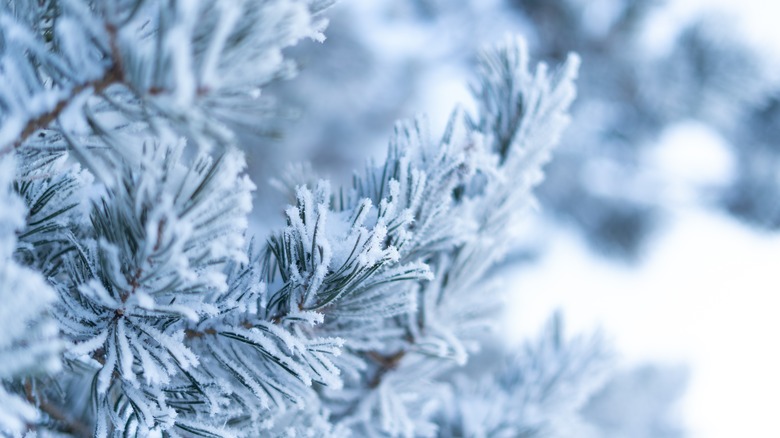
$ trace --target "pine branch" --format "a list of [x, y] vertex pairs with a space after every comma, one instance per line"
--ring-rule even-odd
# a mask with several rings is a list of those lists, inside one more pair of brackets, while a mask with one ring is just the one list
[[[49, 402], [57, 388], [16, 388], [21, 420], [33, 419], [24, 396], [71, 434], [84, 434], [83, 416], [94, 423], [94, 436], [176, 434], [217, 437], [299, 432], [310, 435], [347, 433], [406, 435], [433, 433], [432, 406], [442, 401], [442, 372], [467, 363], [474, 333], [488, 323], [498, 297], [486, 285], [489, 270], [504, 252], [517, 211], [532, 202], [531, 192], [564, 123], [573, 92], [574, 60], [559, 72], [549, 73], [544, 65], [530, 73], [523, 44], [512, 40], [483, 57], [480, 65], [479, 112], [472, 118], [457, 110], [440, 140], [432, 141], [422, 120], [398, 124], [385, 160], [354, 176], [352, 185], [332, 193], [327, 181], [295, 188], [295, 201], [285, 212], [287, 224], [258, 248], [245, 244], [253, 185], [244, 174], [244, 156], [233, 147], [234, 127], [254, 119], [241, 111], [255, 107], [256, 88], [288, 71], [280, 52], [303, 37], [318, 37], [322, 24], [314, 14], [329, 1], [287, 0], [231, 3], [155, 2], [69, 2], [23, 5], [33, 18], [0, 17], [19, 31], [8, 40], [29, 53], [15, 78], [31, 86], [20, 93], [0, 88], [0, 101], [35, 95], [43, 102], [0, 114], [20, 123], [20, 135], [0, 157], [21, 156], [15, 187], [28, 209], [0, 232], [12, 255], [45, 274], [58, 299], [51, 313], [67, 346], [63, 359], [69, 367], [57, 377], [65, 392], [93, 402], [91, 414]], [[26, 360], [33, 357], [32, 345], [13, 340], [7, 350], [0, 337], [0, 354], [24, 351]], [[65, 166], [70, 151], [97, 181], [86, 181], [79, 169]], [[0, 266], [0, 278], [8, 266], [12, 281], [28, 271], [9, 262]], [[41, 310], [34, 308], [20, 318], [38, 324]], [[57, 15], [53, 24], [37, 23], [44, 12]], [[14, 62], [15, 51], [0, 52], [0, 62]], [[6, 203], [22, 213], [21, 200], [12, 196]], [[39, 140], [33, 133], [57, 124]], [[18, 377], [15, 365], [0, 371]], [[213, 155], [204, 145], [221, 144]], [[51, 359], [48, 343], [40, 356]]]
[[107, 70], [105, 74], [101, 77], [76, 86], [71, 89], [68, 96], [58, 101], [51, 110], [35, 118], [28, 121], [16, 141], [0, 150], [0, 155], [6, 154], [19, 147], [26, 142], [29, 137], [40, 130], [48, 128], [73, 101], [78, 96], [87, 89], [92, 89], [93, 94], [99, 94], [112, 85], [122, 82], [123, 73], [117, 64], [112, 64], [112, 67]]
[[611, 368], [612, 354], [598, 334], [568, 338], [564, 335], [561, 315], [557, 313], [551, 317], [539, 338], [527, 343], [515, 353], [488, 354], [481, 365], [488, 370], [474, 375], [463, 373], [455, 375], [453, 388], [454, 394], [435, 416], [441, 434], [457, 436], [525, 436], [530, 437], [567, 436], [576, 431], [589, 430], [581, 410], [592, 395], [602, 388]]
[[[475, 92], [482, 106], [476, 122], [463, 126], [456, 112], [436, 151], [432, 148], [419, 124], [402, 126], [397, 132], [398, 151], [391, 148], [386, 164], [368, 170], [365, 179], [356, 179], [352, 194], [343, 205], [354, 208], [358, 217], [368, 210], [358, 201], [362, 195], [381, 206], [377, 212], [389, 211], [387, 222], [392, 223], [393, 214], [409, 217], [387, 235], [387, 241], [396, 246], [402, 257], [425, 263], [433, 275], [425, 279], [411, 280], [418, 305], [395, 318], [363, 325], [356, 324], [353, 332], [345, 329], [345, 317], [349, 322], [349, 312], [339, 311], [339, 301], [324, 310], [327, 324], [321, 329], [354, 341], [346, 346], [354, 354], [373, 363], [368, 374], [350, 385], [358, 396], [351, 402], [347, 401], [337, 418], [347, 422], [356, 421], [369, 430], [407, 434], [414, 416], [411, 412], [397, 417], [401, 423], [392, 425], [393, 419], [381, 417], [382, 405], [405, 397], [392, 393], [400, 381], [419, 382], [425, 379], [433, 380], [445, 370], [465, 363], [468, 357], [466, 341], [479, 326], [483, 326], [500, 301], [497, 296], [478, 299], [474, 290], [484, 289], [482, 298], [494, 291], [484, 290], [488, 270], [502, 255], [508, 239], [508, 226], [531, 201], [530, 189], [540, 181], [538, 175], [566, 120], [565, 113], [573, 97], [572, 82], [577, 60], [570, 60], [560, 73], [548, 74], [544, 66], [539, 67], [535, 75], [527, 72], [527, 55], [521, 42], [509, 41], [500, 47], [485, 54], [479, 72], [485, 85]], [[370, 339], [384, 330], [399, 333], [388, 339]], [[339, 300], [349, 301], [356, 292], [346, 292]], [[380, 348], [360, 346], [358, 339]], [[331, 328], [327, 316], [335, 310]], [[456, 225], [463, 220], [468, 226]]]

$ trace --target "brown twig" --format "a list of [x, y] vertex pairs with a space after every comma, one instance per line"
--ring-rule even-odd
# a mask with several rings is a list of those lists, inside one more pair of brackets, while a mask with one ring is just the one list
[[47, 127], [67, 108], [68, 104], [84, 90], [90, 88], [94, 88], [96, 94], [104, 90], [109, 86], [120, 81], [121, 77], [121, 73], [113, 65], [102, 77], [76, 86], [72, 89], [68, 96], [58, 101], [52, 110], [28, 121], [17, 140], [12, 144], [11, 149], [15, 149], [25, 142], [30, 136], [39, 130]]
[[123, 82], [124, 78], [122, 62], [116, 42], [117, 29], [111, 24], [106, 24], [106, 30], [109, 36], [109, 42], [110, 52], [108, 55], [111, 61], [111, 65], [101, 77], [75, 86], [71, 89], [67, 96], [60, 100], [54, 105], [53, 109], [38, 116], [28, 121], [15, 142], [4, 147], [0, 152], [0, 156], [10, 152], [20, 146], [33, 134], [39, 130], [45, 128], [55, 121], [75, 98], [86, 89], [93, 88], [95, 94], [99, 94], [113, 84]]
[[213, 329], [206, 329], [202, 331], [199, 331], [191, 329], [186, 329], [185, 332], [186, 339], [201, 338], [207, 335], [216, 335], [217, 331]]
[[367, 356], [379, 365], [379, 368], [369, 383], [369, 387], [374, 388], [378, 387], [382, 379], [388, 372], [397, 368], [401, 360], [405, 356], [406, 352], [405, 350], [401, 350], [391, 355], [383, 355], [373, 351], [368, 353]]
[[[187, 339], [200, 338], [204, 337], [208, 335], [217, 335], [218, 331], [213, 328], [208, 328], [203, 330], [185, 329], [185, 336]], [[250, 329], [256, 327], [249, 321], [244, 321], [238, 324], [243, 328]]]

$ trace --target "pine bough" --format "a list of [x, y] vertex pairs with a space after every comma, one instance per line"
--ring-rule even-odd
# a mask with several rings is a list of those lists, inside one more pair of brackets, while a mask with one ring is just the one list
[[234, 132], [269, 110], [260, 88], [292, 70], [280, 53], [302, 38], [322, 38], [324, 0], [283, 0], [220, 2], [132, 0], [55, 0], [36, 2], [3, 2], [0, 8], [0, 320], [0, 433], [9, 435], [66, 436], [433, 436], [550, 436], [562, 424], [575, 425], [578, 410], [603, 373], [609, 355], [594, 343], [565, 344], [554, 325], [539, 345], [514, 358], [501, 376], [474, 381], [459, 374], [503, 300], [491, 269], [508, 248], [513, 223], [532, 202], [532, 190], [565, 123], [574, 92], [577, 57], [552, 71], [542, 64], [530, 71], [523, 42], [513, 38], [483, 53], [478, 64], [477, 114], [455, 111], [441, 140], [432, 140], [423, 119], [398, 123], [384, 163], [369, 163], [346, 187], [332, 188], [326, 180], [288, 178], [292, 204], [285, 212], [287, 225], [264, 239], [247, 237], [252, 186]]

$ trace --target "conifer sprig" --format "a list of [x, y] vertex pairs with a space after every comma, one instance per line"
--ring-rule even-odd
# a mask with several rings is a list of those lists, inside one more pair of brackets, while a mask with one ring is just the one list
[[[0, 78], [15, 86], [0, 86], [0, 205], [0, 289], [4, 302], [0, 340], [0, 360], [0, 399], [10, 407], [0, 414], [0, 431], [16, 434], [34, 430], [41, 435], [148, 436], [368, 435], [417, 436], [462, 426], [443, 416], [460, 389], [446, 373], [465, 365], [478, 346], [478, 335], [493, 322], [502, 297], [490, 270], [510, 246], [513, 224], [534, 201], [531, 192], [567, 119], [578, 61], [574, 55], [553, 72], [543, 64], [531, 71], [523, 41], [514, 38], [482, 53], [474, 93], [479, 109], [474, 115], [455, 110], [441, 139], [433, 140], [423, 119], [397, 123], [385, 161], [368, 164], [349, 185], [333, 191], [328, 181], [295, 182], [293, 204], [283, 212], [287, 225], [264, 238], [248, 239], [252, 189], [234, 131], [253, 124], [267, 106], [258, 99], [259, 88], [290, 71], [281, 51], [304, 37], [320, 38], [326, 1], [252, 0], [229, 2], [129, 0], [115, 1], [54, 0], [0, 5]], [[560, 363], [539, 361], [541, 371]], [[34, 342], [21, 340], [23, 327]]]

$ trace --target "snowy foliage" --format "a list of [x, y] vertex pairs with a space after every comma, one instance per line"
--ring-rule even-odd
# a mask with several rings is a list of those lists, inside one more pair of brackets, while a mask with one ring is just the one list
[[[454, 111], [444, 134], [437, 141], [429, 134], [424, 118], [397, 124], [384, 162], [370, 162], [344, 188], [295, 172], [284, 178], [293, 203], [285, 211], [286, 226], [253, 240], [248, 221], [253, 190], [236, 132], [253, 126], [269, 109], [259, 88], [291, 72], [281, 52], [302, 38], [322, 39], [324, 1], [283, 0], [222, 2], [133, 0], [113, 1], [52, 0], [40, 2], [3, 2], [0, 8], [0, 268], [0, 381], [0, 432], [18, 437], [30, 431], [40, 436], [429, 436], [459, 430], [471, 434], [473, 415], [459, 423], [455, 411], [471, 400], [481, 404], [493, 396], [464, 385], [455, 374], [479, 348], [479, 338], [494, 324], [504, 296], [492, 269], [511, 247], [515, 222], [533, 202], [532, 192], [568, 119], [567, 112], [574, 98], [578, 58], [571, 54], [560, 67], [531, 66], [524, 42], [516, 37], [481, 52], [474, 89], [477, 112]], [[521, 396], [528, 404], [503, 430], [516, 431], [578, 426], [570, 420], [601, 379], [591, 378], [601, 366], [601, 346], [583, 341], [563, 347], [554, 326], [539, 345], [518, 356], [502, 378], [501, 401]]]
[[[741, 220], [769, 229], [778, 229], [776, 163], [777, 140], [765, 129], [779, 124], [771, 109], [780, 88], [780, 78], [771, 58], [745, 39], [732, 16], [704, 15], [685, 19], [676, 13], [697, 8], [688, 2], [648, 0], [379, 0], [344, 4], [341, 20], [353, 19], [342, 25], [324, 48], [311, 44], [296, 49], [298, 56], [324, 68], [304, 69], [298, 81], [268, 89], [299, 112], [309, 129], [300, 131], [293, 126], [274, 133], [275, 138], [261, 143], [280, 145], [273, 159], [283, 162], [292, 146], [302, 142], [309, 146], [307, 158], [337, 174], [355, 157], [353, 138], [367, 145], [382, 145], [386, 127], [379, 122], [427, 102], [450, 98], [460, 90], [449, 81], [453, 73], [472, 67], [474, 47], [507, 31], [524, 33], [531, 53], [540, 58], [560, 61], [572, 50], [584, 59], [578, 81], [580, 93], [572, 108], [573, 119], [537, 193], [546, 220], [538, 234], [543, 235], [551, 218], [578, 229], [593, 249], [618, 261], [640, 261], [651, 237], [665, 222], [672, 201], [659, 186], [675, 185], [668, 176], [655, 173], [654, 148], [677, 123], [702, 122], [725, 140], [737, 162], [736, 182], [726, 176], [712, 184], [690, 188], [703, 202], [719, 204]], [[532, 253], [543, 249], [544, 239], [537, 237], [519, 252]], [[357, 109], [359, 116], [341, 119], [337, 114]], [[313, 89], [327, 89], [325, 100]]]
[[[40, 274], [22, 266], [13, 260], [13, 250], [17, 244], [16, 234], [25, 224], [25, 211], [23, 201], [13, 191], [11, 175], [14, 175], [14, 159], [7, 156], [0, 159], [0, 256], [0, 314], [0, 382], [5, 383], [15, 379], [28, 378], [37, 373], [43, 374], [56, 372], [60, 369], [59, 354], [63, 346], [57, 335], [57, 328], [47, 316], [47, 307], [55, 300], [56, 294]], [[29, 424], [39, 419], [37, 411], [28, 401], [33, 401], [32, 384], [28, 379], [23, 381], [24, 393], [17, 395], [9, 394], [6, 388], [0, 385], [0, 433], [21, 434]]]
[[672, 407], [685, 390], [688, 377], [688, 369], [677, 367], [643, 365], [631, 370], [618, 373], [612, 377], [606, 385], [593, 395], [581, 412], [584, 417], [597, 429], [600, 437], [618, 437], [622, 436], [664, 438], [680, 438], [686, 436], [685, 432], [677, 423]]
[[556, 314], [548, 323], [538, 340], [528, 344], [519, 352], [506, 359], [493, 374], [480, 376], [456, 375], [454, 389], [455, 395], [438, 416], [444, 436], [499, 437], [600, 436], [582, 413], [582, 409], [595, 392], [599, 390], [610, 370], [611, 354], [605, 350], [597, 336], [568, 339], [564, 335], [560, 315]]

